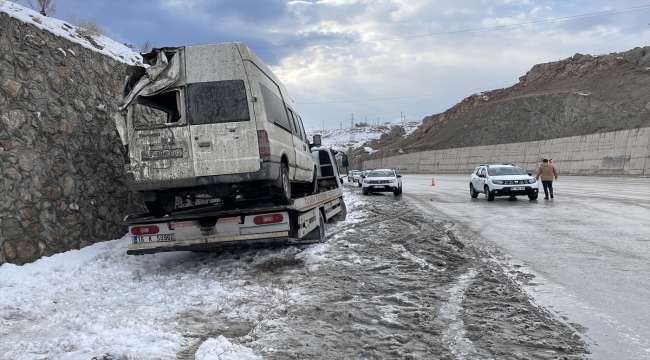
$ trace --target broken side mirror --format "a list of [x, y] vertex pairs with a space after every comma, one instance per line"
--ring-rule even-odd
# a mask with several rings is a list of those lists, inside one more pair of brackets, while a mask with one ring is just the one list
[[310, 144], [310, 148], [313, 147], [320, 147], [321, 145], [321, 135], [314, 135], [313, 138], [313, 142], [314, 143]]
[[345, 168], [349, 167], [349, 163], [348, 156], [345, 154], [343, 154], [342, 159], [342, 167], [346, 167]]
[[526, 173], [530, 176], [534, 175], [531, 173], [530, 173]]
[[401, 178], [402, 176], [403, 175], [399, 174], [398, 173], [397, 178]]

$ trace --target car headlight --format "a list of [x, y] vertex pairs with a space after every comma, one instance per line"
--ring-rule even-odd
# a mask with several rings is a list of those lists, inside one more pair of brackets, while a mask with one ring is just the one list
[[369, 180], [364, 180], [363, 183], [369, 183]]
[[535, 179], [529, 179], [528, 182], [529, 184], [533, 184], [537, 182], [537, 180]]
[[500, 180], [493, 180], [491, 181], [495, 184], [500, 184], [498, 185], [504, 184], [504, 181]]
[[394, 183], [397, 181], [395, 179], [391, 179], [390, 181], [389, 179], [389, 183]]

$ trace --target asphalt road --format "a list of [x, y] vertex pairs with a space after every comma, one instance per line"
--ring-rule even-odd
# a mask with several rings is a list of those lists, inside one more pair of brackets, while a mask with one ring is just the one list
[[[554, 184], [556, 199], [544, 201], [541, 187], [539, 200], [496, 198], [494, 202], [487, 202], [482, 193], [477, 200], [469, 197], [469, 175], [433, 174], [404, 174], [403, 179], [404, 198], [433, 217], [441, 217], [456, 221], [459, 227], [466, 229], [469, 239], [479, 244], [496, 248], [504, 266], [528, 269], [536, 277], [525, 287], [538, 303], [551, 309], [584, 333], [587, 341], [591, 343], [592, 359], [650, 359], [650, 177], [561, 176]], [[436, 186], [430, 186], [433, 178]]]

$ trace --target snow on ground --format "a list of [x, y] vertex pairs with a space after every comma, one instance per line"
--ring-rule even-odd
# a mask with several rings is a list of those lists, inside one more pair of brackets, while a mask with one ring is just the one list
[[[132, 65], [137, 63], [142, 64], [142, 60], [141, 56], [130, 48], [111, 39], [105, 36], [100, 35], [91, 37], [97, 46], [93, 45], [90, 40], [84, 37], [80, 36], [76, 26], [70, 24], [64, 21], [42, 15], [36, 11], [22, 6], [11, 1], [0, 0], [0, 11], [6, 13], [11, 17], [33, 25], [40, 29], [48, 31], [56, 35], [67, 39], [93, 51], [106, 55], [118, 61]], [[64, 56], [77, 56], [72, 50], [67, 49], [68, 55], [64, 49], [59, 49]]]
[[[315, 133], [322, 135], [322, 142], [324, 146], [330, 147], [336, 150], [346, 152], [362, 146], [369, 141], [379, 139], [382, 134], [388, 134], [394, 126], [402, 126], [401, 124], [391, 124], [387, 125], [372, 125], [361, 127], [338, 129], [315, 130], [307, 133], [309, 139], [311, 139]], [[412, 122], [408, 122], [403, 125], [405, 132], [405, 137], [414, 132], [421, 123], [417, 120]]]
[[[212, 324], [215, 317], [231, 319], [235, 323], [258, 324], [270, 310], [280, 306], [289, 306], [301, 300], [301, 290], [298, 284], [293, 288], [257, 277], [269, 263], [298, 257], [313, 269], [328, 258], [323, 254], [328, 243], [297, 247], [218, 253], [179, 252], [140, 256], [125, 255], [130, 237], [126, 236], [120, 239], [97, 243], [82, 249], [58, 254], [21, 266], [5, 263], [0, 269], [0, 359], [90, 359], [94, 357], [134, 359], [175, 359], [181, 350], [198, 341], [205, 340], [198, 350], [196, 359], [256, 359], [250, 349], [230, 342], [222, 336], [206, 339], [193, 335], [228, 330], [228, 323]], [[345, 199], [349, 210], [349, 221], [353, 222], [364, 213], [354, 209], [362, 207], [360, 196], [346, 190]], [[328, 234], [342, 223], [327, 225]]]
[[257, 360], [261, 358], [253, 353], [251, 349], [241, 345], [233, 344], [226, 338], [222, 335], [221, 335], [216, 338], [210, 338], [201, 344], [195, 355], [195, 360]]

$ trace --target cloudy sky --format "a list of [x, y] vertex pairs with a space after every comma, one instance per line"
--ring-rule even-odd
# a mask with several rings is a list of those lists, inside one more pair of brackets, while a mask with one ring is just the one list
[[[238, 41], [244, 42], [281, 78], [295, 102], [308, 129], [349, 127], [352, 113], [356, 122], [367, 120], [372, 123], [398, 122], [402, 113], [406, 120], [420, 120], [425, 116], [441, 112], [473, 93], [510, 86], [534, 64], [566, 58], [576, 53], [603, 54], [650, 45], [650, 0], [314, 0], [296, 1], [274, 0], [56, 0], [56, 19], [95, 20], [109, 37], [138, 49], [148, 40], [155, 47]], [[17, 0], [21, 5], [28, 6], [28, 0]]]

